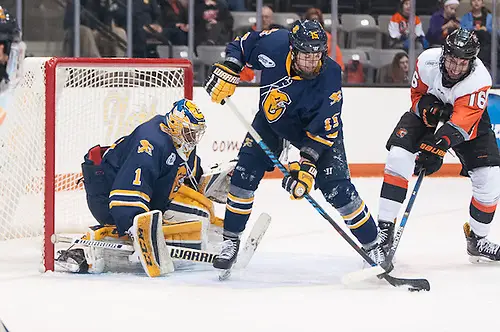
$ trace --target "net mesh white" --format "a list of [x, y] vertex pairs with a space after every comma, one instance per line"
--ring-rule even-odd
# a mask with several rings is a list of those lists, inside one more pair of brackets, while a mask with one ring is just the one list
[[87, 208], [83, 184], [77, 181], [81, 176], [81, 163], [86, 152], [95, 144], [110, 145], [120, 137], [128, 134], [139, 124], [158, 114], [163, 114], [172, 107], [173, 102], [184, 97], [185, 76], [184, 69], [171, 63], [167, 66], [157, 62], [150, 66], [145, 64], [137, 65], [132, 60], [127, 63], [59, 63], [55, 69], [56, 93], [55, 147], [45, 146], [45, 132], [46, 74], [45, 63], [51, 58], [26, 58], [24, 65], [24, 78], [8, 99], [7, 116], [0, 128], [0, 240], [30, 237], [42, 235], [45, 223], [44, 214], [45, 157], [46, 149], [55, 149], [55, 233], [73, 233], [85, 231], [86, 227], [96, 223]]

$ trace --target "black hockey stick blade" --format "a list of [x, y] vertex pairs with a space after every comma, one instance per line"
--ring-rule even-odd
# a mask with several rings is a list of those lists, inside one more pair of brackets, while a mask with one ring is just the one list
[[430, 291], [430, 284], [428, 280], [423, 278], [412, 279], [406, 278], [398, 278], [388, 275], [390, 274], [386, 274], [381, 276], [390, 284], [395, 287], [402, 287], [406, 286], [407, 287], [409, 291]]

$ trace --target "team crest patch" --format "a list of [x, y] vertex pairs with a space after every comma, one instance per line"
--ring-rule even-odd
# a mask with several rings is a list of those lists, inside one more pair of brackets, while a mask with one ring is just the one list
[[397, 132], [396, 131], [396, 136], [400, 138], [402, 138], [407, 135], [408, 131], [404, 128], [399, 128]]
[[247, 138], [249, 137], [245, 138], [245, 140], [243, 144], [243, 147], [252, 147], [253, 143], [253, 139], [251, 138]]
[[331, 106], [336, 103], [340, 101], [342, 98], [342, 94], [341, 90], [339, 90], [337, 91], [332, 93], [329, 97], [330, 101], [331, 99], [330, 106]]
[[259, 54], [258, 57], [257, 56], [259, 62], [266, 68], [272, 68], [276, 66], [275, 62], [267, 56], [263, 54]]

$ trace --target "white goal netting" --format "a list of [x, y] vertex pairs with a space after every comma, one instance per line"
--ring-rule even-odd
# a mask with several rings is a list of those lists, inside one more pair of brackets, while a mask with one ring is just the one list
[[[139, 124], [158, 114], [163, 114], [172, 107], [173, 102], [183, 97], [192, 87], [186, 68], [189, 64], [167, 60], [86, 59], [26, 58], [24, 65], [24, 78], [11, 94], [0, 98], [9, 98], [5, 104], [7, 115], [0, 127], [0, 241], [5, 240], [41, 236], [54, 219], [55, 233], [70, 233], [83, 232], [87, 226], [96, 223], [87, 208], [83, 183], [78, 183], [81, 173], [81, 163], [87, 150], [96, 144], [110, 145], [118, 138], [128, 134]], [[50, 170], [51, 160], [55, 161], [53, 174], [45, 169]], [[52, 214], [52, 196], [54, 201]]]

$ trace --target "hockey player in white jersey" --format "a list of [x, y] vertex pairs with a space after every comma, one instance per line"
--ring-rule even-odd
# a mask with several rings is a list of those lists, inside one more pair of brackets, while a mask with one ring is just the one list
[[22, 65], [24, 60], [26, 47], [25, 43], [21, 41], [21, 31], [18, 26], [16, 20], [9, 14], [7, 10], [0, 6], [0, 125], [3, 123], [7, 116], [8, 111], [12, 94], [10, 90], [16, 86], [22, 77]]
[[[472, 262], [478, 262], [483, 260], [500, 261], [500, 246], [488, 240], [487, 238], [500, 194], [500, 156], [488, 114], [486, 110], [488, 95], [492, 82], [489, 73], [477, 55], [480, 47], [476, 34], [463, 29], [457, 29], [447, 37], [442, 49], [436, 48], [425, 51], [418, 57], [411, 85], [411, 109], [403, 115], [389, 139], [386, 147], [389, 151], [380, 198], [379, 222], [385, 250], [390, 249], [394, 231], [394, 222], [406, 196], [409, 178], [424, 168], [426, 176], [440, 170], [444, 156], [451, 147], [454, 151], [462, 164], [461, 175], [469, 177], [472, 183], [472, 195], [469, 220], [463, 227], [467, 243], [467, 250]], [[445, 122], [442, 126], [436, 130], [438, 122]]]

